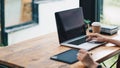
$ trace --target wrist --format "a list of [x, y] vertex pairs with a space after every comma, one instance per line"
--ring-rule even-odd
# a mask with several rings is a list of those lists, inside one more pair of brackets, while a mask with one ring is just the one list
[[99, 64], [96, 62], [94, 62], [94, 63], [86, 67], [89, 68], [97, 68]]
[[108, 38], [103, 39], [105, 40], [105, 42], [109, 43], [110, 41], [110, 39]]

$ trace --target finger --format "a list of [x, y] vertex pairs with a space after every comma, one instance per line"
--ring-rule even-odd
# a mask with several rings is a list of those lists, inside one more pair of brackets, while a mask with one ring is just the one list
[[81, 58], [80, 57], [79, 53], [75, 54], [77, 55], [77, 59]]
[[93, 38], [89, 37], [85, 40], [88, 41], [89, 41]]
[[84, 49], [80, 49], [82, 50], [79, 50], [79, 54], [84, 54], [88, 53], [88, 51]]
[[94, 38], [91, 39], [94, 40], [98, 41], [98, 38], [94, 37]]
[[80, 53], [77, 54], [77, 59], [81, 60], [81, 58], [82, 54]]
[[89, 53], [90, 55], [94, 55], [90, 52]]
[[86, 41], [90, 41], [91, 40], [95, 37], [96, 37], [98, 36], [91, 34], [93, 35], [88, 35], [88, 39], [87, 37]]
[[93, 34], [88, 34], [87, 36], [91, 37], [95, 37], [99, 34], [95, 33], [91, 33]]
[[78, 58], [76, 59], [81, 60], [81, 57], [79, 56], [76, 57]]

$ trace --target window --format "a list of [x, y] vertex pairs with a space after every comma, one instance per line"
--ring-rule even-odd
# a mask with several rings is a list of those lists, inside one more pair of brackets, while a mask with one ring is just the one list
[[100, 21], [105, 24], [118, 25], [120, 26], [120, 13], [119, 15], [120, 9], [120, 0], [101, 0], [104, 2], [101, 2], [100, 8], [101, 6], [100, 17], [101, 15], [100, 20]]
[[5, 45], [9, 44], [8, 43], [8, 36], [10, 35], [7, 35], [11, 32], [17, 31], [23, 29], [37, 25], [38, 25], [38, 17], [39, 19], [38, 14], [38, 4], [34, 3], [34, 0], [0, 0], [0, 6], [1, 10], [0, 11], [1, 15], [0, 17], [1, 17], [0, 21], [1, 27], [1, 38], [0, 36], [1, 40], [1, 43]]
[[83, 9], [84, 17], [84, 19], [92, 21], [90, 23], [94, 22], [95, 21], [100, 21], [100, 13], [99, 9], [100, 11], [100, 6], [99, 5], [101, 4], [98, 4], [102, 1], [100, 0], [80, 0], [80, 7], [84, 8]]
[[34, 0], [4, 0], [4, 9], [5, 23], [5, 30], [7, 33], [16, 31], [22, 29], [27, 28], [25, 27], [30, 27], [35, 25], [38, 24], [38, 5], [34, 3]]
[[31, 4], [32, 3], [31, 0], [26, 0], [28, 1], [24, 0], [11, 0], [13, 1], [9, 0], [6, 0], [5, 3], [5, 27], [8, 27], [20, 24], [25, 23], [32, 20], [32, 16], [31, 13], [32, 15], [31, 11], [32, 13]]

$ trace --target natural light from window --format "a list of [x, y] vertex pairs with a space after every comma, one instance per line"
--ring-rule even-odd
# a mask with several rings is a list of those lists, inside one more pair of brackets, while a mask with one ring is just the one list
[[[103, 0], [103, 7], [102, 11], [104, 12], [101, 12], [101, 17], [100, 21], [103, 23], [107, 24], [116, 25], [120, 26], [120, 0]], [[102, 5], [102, 4], [101, 3], [101, 5]]]

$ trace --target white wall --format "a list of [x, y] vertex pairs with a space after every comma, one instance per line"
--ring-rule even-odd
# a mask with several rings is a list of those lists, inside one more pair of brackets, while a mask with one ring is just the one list
[[56, 30], [56, 26], [54, 14], [56, 11], [66, 10], [69, 9], [79, 7], [79, 0], [59, 0], [57, 1], [44, 3], [40, 3], [39, 6], [39, 24], [40, 25], [36, 26], [26, 29], [15, 32], [9, 34], [8, 37], [9, 42], [8, 43], [9, 45], [20, 42], [26, 40], [39, 36], [53, 32], [57, 31]]

